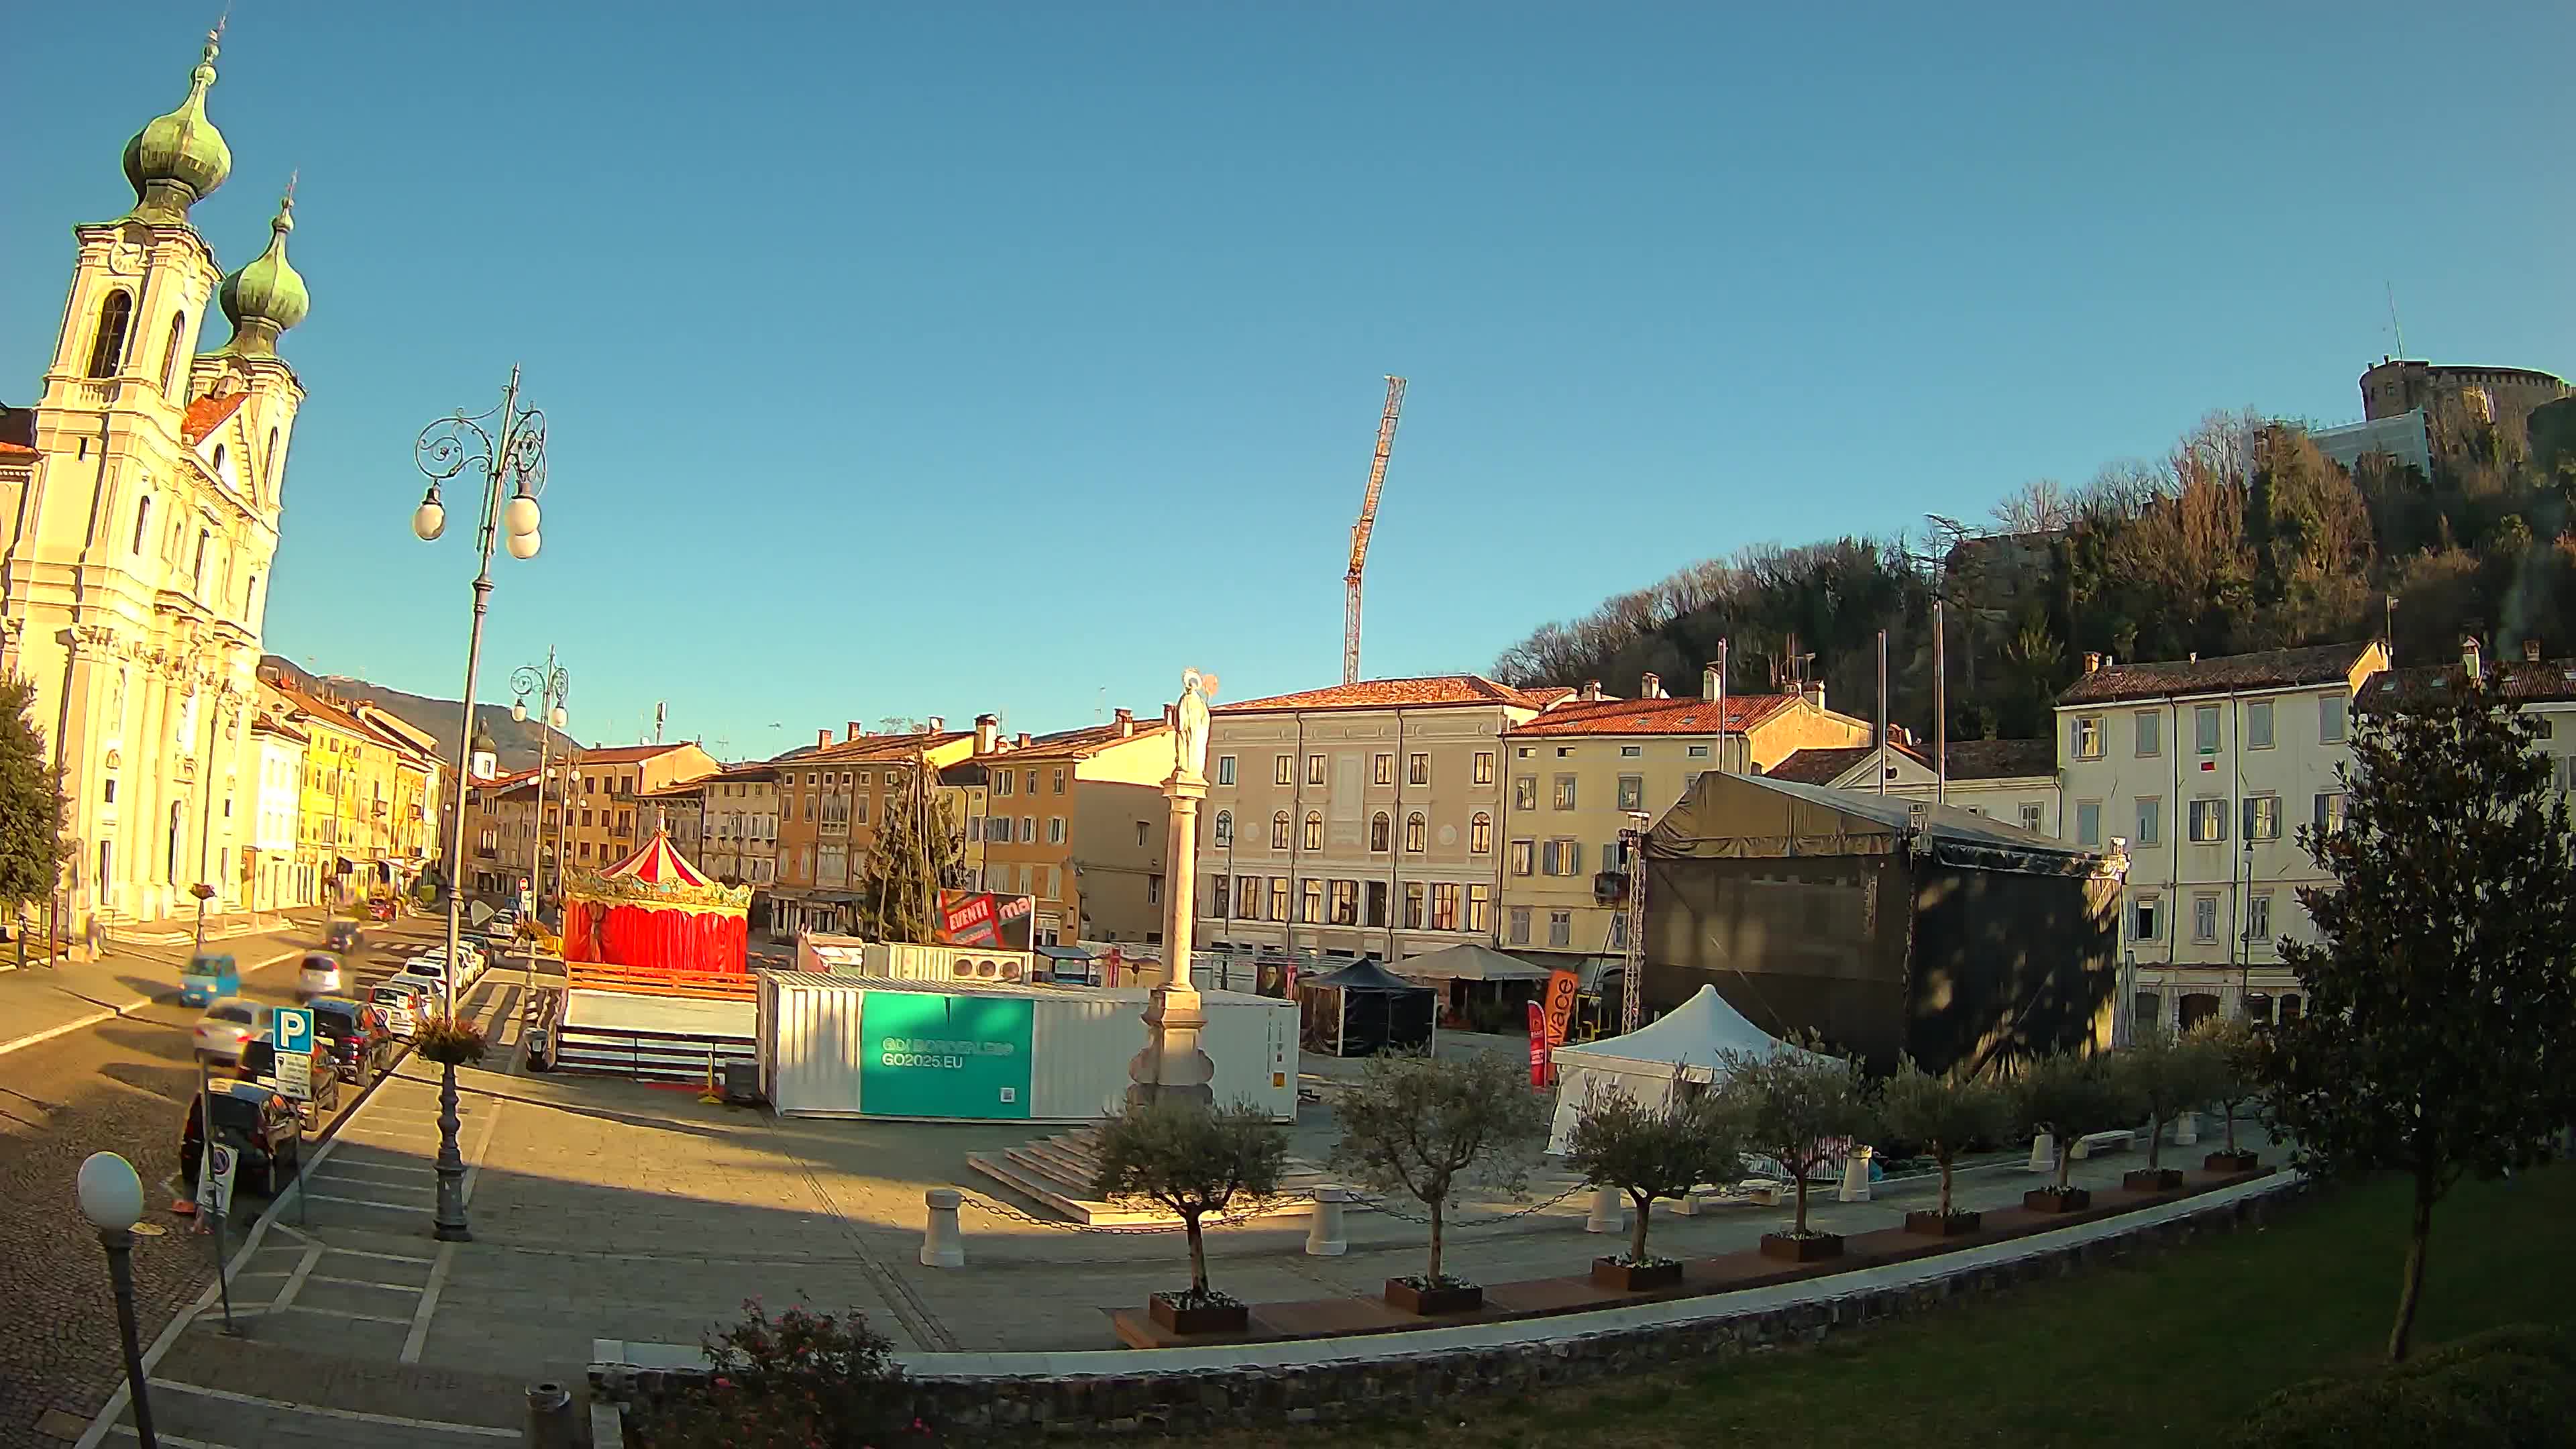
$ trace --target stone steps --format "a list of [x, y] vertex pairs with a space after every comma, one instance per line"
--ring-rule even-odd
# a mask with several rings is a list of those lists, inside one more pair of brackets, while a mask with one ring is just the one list
[[[1101, 1201], [1092, 1192], [1098, 1163], [1095, 1128], [1083, 1128], [998, 1151], [969, 1152], [967, 1166], [993, 1182], [1048, 1211], [1085, 1226], [1177, 1225], [1178, 1217], [1153, 1204]], [[1306, 1213], [1312, 1190], [1333, 1180], [1316, 1165], [1291, 1157], [1282, 1178], [1282, 1196], [1253, 1218]]]

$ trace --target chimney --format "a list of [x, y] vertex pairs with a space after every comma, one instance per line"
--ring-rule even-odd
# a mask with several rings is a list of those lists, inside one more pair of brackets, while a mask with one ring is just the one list
[[846, 730], [845, 740], [856, 740], [862, 737], [864, 733], [862, 723], [858, 721], [847, 721], [845, 726]]
[[1825, 685], [1819, 681], [1804, 685], [1801, 692], [1808, 703], [1818, 711], [1825, 710]]
[[818, 728], [817, 748], [826, 747], [833, 743], [829, 728]]
[[1130, 737], [1134, 734], [1135, 725], [1132, 709], [1120, 708], [1115, 711], [1115, 719], [1119, 736], [1123, 738]]
[[2463, 634], [2460, 643], [2460, 660], [2463, 671], [2473, 678], [2482, 674], [2481, 648], [2476, 636]]
[[1585, 702], [1598, 702], [1602, 697], [1600, 680], [1584, 680], [1578, 692], [1578, 698]]
[[927, 718], [927, 729], [930, 734], [940, 734], [945, 733], [945, 720], [943, 716], [932, 716]]
[[2535, 637], [2528, 637], [2521, 641], [2523, 660], [2527, 663], [2536, 664], [2542, 662], [2542, 642]]
[[998, 728], [998, 716], [990, 713], [977, 715], [974, 722], [975, 754], [982, 755], [993, 753], [997, 744]]
[[1659, 675], [1653, 672], [1645, 672], [1641, 677], [1639, 692], [1642, 699], [1660, 699], [1665, 697]]
[[1029, 732], [1018, 732], [1015, 738], [1014, 748], [1025, 749], [1031, 745], [1031, 736]]
[[1719, 667], [1713, 662], [1704, 666], [1702, 680], [1702, 696], [1704, 700], [1713, 702], [1719, 699], [1722, 693], [1722, 681]]
[[2088, 651], [2083, 654], [2083, 663], [2084, 673], [2088, 675], [2098, 672], [2103, 666], [2103, 657], [2100, 652]]

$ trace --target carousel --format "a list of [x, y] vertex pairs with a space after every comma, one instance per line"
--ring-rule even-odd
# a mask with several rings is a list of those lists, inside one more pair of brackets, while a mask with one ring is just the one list
[[591, 963], [638, 973], [743, 976], [746, 972], [746, 937], [750, 887], [725, 887], [683, 858], [658, 823], [651, 838], [630, 856], [597, 872], [578, 877], [565, 887], [563, 957], [568, 964]]

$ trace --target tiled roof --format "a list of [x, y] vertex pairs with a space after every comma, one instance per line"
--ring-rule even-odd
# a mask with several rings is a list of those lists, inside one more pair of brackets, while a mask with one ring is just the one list
[[[1720, 732], [1720, 703], [1695, 696], [1654, 699], [1574, 701], [1561, 703], [1507, 731], [1510, 736], [1637, 735], [1652, 734], [1715, 734]], [[1798, 702], [1794, 695], [1732, 695], [1723, 702], [1724, 732], [1738, 734]]]
[[935, 733], [926, 732], [894, 735], [863, 735], [856, 739], [839, 741], [794, 757], [798, 764], [828, 763], [833, 764], [910, 759], [932, 748], [971, 738], [970, 732], [947, 731]]
[[685, 748], [690, 741], [665, 744], [645, 744], [633, 746], [586, 748], [580, 752], [577, 763], [586, 764], [609, 764], [642, 762], [673, 750]]
[[1037, 737], [1027, 746], [976, 758], [990, 760], [1007, 757], [1010, 761], [1089, 758], [1109, 747], [1156, 735], [1168, 735], [1169, 726], [1159, 719], [1135, 721], [1132, 734], [1122, 735], [1116, 723], [1099, 724]]
[[[1764, 774], [1768, 778], [1827, 786], [1851, 769], [1876, 753], [1875, 745], [1800, 749], [1770, 767]], [[1900, 745], [1890, 748], [1909, 754]]]
[[2271, 688], [2282, 688], [2343, 682], [2371, 643], [2341, 643], [2190, 660], [2118, 665], [2101, 668], [2078, 679], [2059, 696], [2058, 704], [2069, 705]]
[[1461, 674], [1365, 681], [1221, 705], [1213, 713], [1228, 714], [1356, 709], [1505, 705], [1539, 710], [1565, 694], [1555, 689], [1522, 690], [1479, 675]]
[[2053, 776], [2056, 771], [2055, 742], [2051, 739], [1988, 739], [1955, 741], [1948, 744], [1948, 778], [1953, 781], [2045, 776]]
[[11, 462], [28, 462], [41, 457], [40, 451], [33, 447], [12, 442], [0, 442], [0, 461]]
[[237, 412], [249, 395], [244, 392], [236, 392], [220, 396], [208, 395], [195, 399], [186, 408], [182, 422], [183, 441], [192, 448]]
[[[2504, 698], [2523, 703], [2544, 703], [2576, 700], [2576, 658], [2539, 662], [2488, 663], [2489, 671], [2502, 673]], [[2356, 696], [2356, 705], [2365, 712], [2379, 711], [2401, 701], [2457, 687], [2465, 676], [2458, 663], [2380, 672], [2365, 683]]]
[[292, 723], [263, 710], [256, 714], [253, 725], [254, 732], [268, 732], [301, 742], [309, 742], [309, 733]]
[[729, 783], [773, 780], [779, 771], [773, 762], [747, 762], [731, 765], [703, 779], [712, 782]]

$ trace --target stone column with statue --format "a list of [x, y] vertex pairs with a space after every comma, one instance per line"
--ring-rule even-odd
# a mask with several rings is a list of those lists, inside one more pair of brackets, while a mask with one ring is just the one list
[[1152, 990], [1144, 1016], [1148, 1041], [1131, 1062], [1127, 1102], [1137, 1105], [1176, 1100], [1211, 1106], [1214, 1066], [1199, 1043], [1206, 1019], [1191, 973], [1194, 913], [1197, 814], [1209, 788], [1204, 772], [1208, 748], [1209, 714], [1207, 700], [1217, 687], [1216, 675], [1186, 669], [1176, 713], [1174, 769], [1163, 790], [1171, 803], [1166, 856], [1166, 912], [1163, 946], [1169, 963], [1165, 984]]

